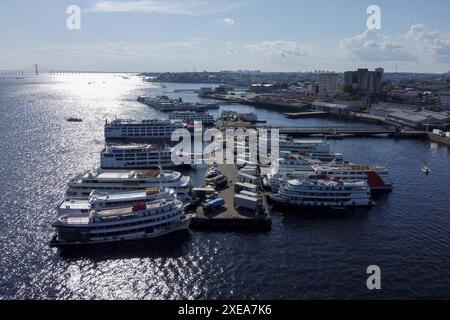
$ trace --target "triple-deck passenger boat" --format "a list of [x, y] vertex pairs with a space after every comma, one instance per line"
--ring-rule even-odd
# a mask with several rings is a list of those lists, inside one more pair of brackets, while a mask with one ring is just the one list
[[105, 126], [105, 139], [121, 139], [144, 140], [170, 140], [173, 132], [178, 129], [184, 128], [182, 123], [168, 120], [147, 120], [139, 121], [118, 119], [111, 122], [106, 121]]
[[271, 170], [267, 175], [266, 184], [270, 187], [272, 191], [277, 192], [281, 184], [287, 180], [298, 178], [302, 178], [310, 176], [315, 174], [313, 168], [314, 166], [322, 163], [320, 160], [307, 158], [299, 156], [288, 155], [278, 160], [278, 164], [273, 164]]
[[184, 111], [175, 111], [170, 113], [169, 118], [171, 120], [176, 121], [180, 121], [184, 123], [187, 123], [202, 122], [203, 125], [213, 125], [214, 123], [214, 116], [211, 114], [207, 112]]
[[280, 151], [288, 151], [294, 154], [302, 155], [311, 158], [320, 160], [325, 162], [332, 161], [343, 161], [343, 155], [339, 153], [332, 153], [330, 149], [330, 144], [322, 140], [312, 140], [308, 139], [302, 140], [295, 139], [293, 140], [285, 138], [280, 140], [279, 145]]
[[352, 163], [331, 163], [329, 164], [319, 164], [314, 166], [313, 168], [316, 174], [321, 175], [325, 175], [330, 178], [335, 178], [344, 181], [366, 181], [372, 193], [383, 192], [389, 192], [393, 190], [393, 183], [389, 176], [388, 170], [382, 166], [364, 165]]
[[114, 193], [99, 192], [95, 190], [91, 192], [89, 198], [78, 198], [70, 197], [72, 198], [63, 197], [60, 201], [57, 208], [58, 216], [76, 216], [87, 213], [91, 210], [101, 211], [109, 209], [127, 207], [132, 205], [137, 202], [151, 202], [158, 199], [161, 199], [177, 197], [176, 191], [172, 189], [152, 188], [140, 191], [129, 191]]
[[[64, 247], [81, 246], [119, 242], [160, 237], [177, 231], [188, 230], [192, 216], [185, 216], [182, 202], [172, 193], [167, 193], [163, 190], [156, 198], [142, 199], [131, 194], [129, 199], [135, 198], [132, 204], [113, 208], [107, 208], [104, 203], [96, 203], [107, 201], [106, 197], [96, 197], [91, 199], [94, 203], [90, 204], [90, 210], [76, 214], [60, 215], [53, 225], [56, 229], [57, 234], [49, 244], [54, 247]], [[110, 197], [117, 197], [116, 201], [126, 195], [116, 196], [110, 195]]]
[[139, 170], [129, 171], [96, 169], [88, 172], [74, 179], [68, 184], [68, 188], [66, 194], [66, 198], [81, 198], [88, 199], [92, 191], [113, 193], [117, 192], [132, 191], [141, 191], [150, 188], [155, 188], [160, 187], [174, 189], [181, 201], [188, 204], [190, 200], [191, 184], [189, 176], [183, 176], [180, 172], [172, 171], [164, 171], [161, 173], [157, 170]]
[[111, 146], [107, 146], [101, 153], [101, 167], [104, 169], [146, 169], [163, 167], [164, 168], [169, 168], [174, 167], [172, 159], [172, 147], [161, 145], [113, 145]]
[[337, 179], [328, 179], [321, 177], [316, 178], [310, 177], [311, 178], [290, 180], [285, 182], [281, 185], [278, 193], [269, 195], [271, 200], [280, 205], [296, 208], [319, 208], [337, 209], [342, 210], [357, 207], [367, 207], [373, 205], [370, 190], [366, 182], [362, 181], [354, 182], [343, 182]]

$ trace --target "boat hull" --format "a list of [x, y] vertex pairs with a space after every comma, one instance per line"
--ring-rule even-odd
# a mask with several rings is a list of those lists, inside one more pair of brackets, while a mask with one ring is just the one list
[[340, 205], [336, 204], [335, 205], [331, 204], [326, 204], [322, 205], [318, 204], [314, 204], [314, 205], [306, 203], [288, 203], [282, 200], [274, 194], [269, 194], [268, 197], [269, 201], [277, 208], [282, 209], [295, 209], [316, 210], [322, 212], [325, 210], [328, 211], [334, 211], [338, 212], [347, 211], [351, 211], [360, 208], [370, 208], [376, 204], [372, 201], [365, 203]]
[[56, 235], [50, 242], [48, 246], [55, 248], [68, 248], [75, 247], [94, 246], [128, 242], [133, 241], [145, 240], [149, 239], [153, 239], [165, 236], [170, 234], [179, 232], [188, 231], [192, 218], [191, 214], [184, 217], [182, 221], [178, 224], [174, 226], [167, 228], [163, 228], [155, 232], [149, 234], [143, 233], [130, 236], [126, 237], [118, 237], [113, 239], [96, 241], [87, 241], [67, 242], [59, 241]]

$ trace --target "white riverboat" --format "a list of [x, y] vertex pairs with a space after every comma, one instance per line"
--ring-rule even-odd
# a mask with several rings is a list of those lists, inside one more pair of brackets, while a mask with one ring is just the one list
[[175, 111], [170, 113], [169, 118], [171, 120], [176, 121], [180, 121], [184, 123], [187, 123], [202, 122], [203, 125], [210, 125], [214, 124], [214, 116], [211, 114], [207, 112], [184, 111]]
[[328, 161], [343, 161], [343, 155], [339, 153], [332, 153], [330, 149], [330, 144], [322, 140], [315, 140], [307, 139], [303, 140], [299, 139], [292, 139], [294, 140], [284, 138], [280, 140], [279, 145], [280, 151], [288, 151], [294, 154], [302, 155], [306, 156], [310, 158], [316, 159], [327, 162]]
[[176, 192], [172, 189], [152, 188], [140, 191], [131, 191], [111, 193], [92, 191], [88, 199], [84, 198], [71, 198], [63, 197], [60, 201], [57, 208], [58, 216], [76, 216], [81, 214], [85, 214], [92, 210], [100, 211], [115, 208], [120, 208], [130, 206], [136, 202], [151, 202], [158, 199], [169, 199], [177, 196]]
[[277, 192], [281, 184], [288, 179], [301, 178], [307, 177], [315, 174], [314, 170], [314, 166], [318, 165], [322, 163], [320, 160], [307, 158], [306, 157], [289, 155], [279, 159], [277, 164], [273, 164], [269, 173], [267, 174], [266, 185], [271, 188], [272, 191]]
[[372, 193], [381, 192], [389, 192], [393, 190], [393, 183], [389, 176], [388, 170], [384, 166], [364, 165], [352, 163], [331, 163], [329, 164], [319, 164], [314, 166], [315, 173], [319, 175], [324, 175], [330, 178], [335, 178], [345, 182], [358, 181], [366, 181]]
[[370, 190], [366, 182], [362, 181], [354, 182], [343, 182], [337, 179], [329, 179], [316, 178], [310, 178], [290, 180], [283, 183], [280, 187], [278, 193], [269, 195], [271, 200], [280, 205], [296, 208], [310, 208], [319, 209], [324, 208], [342, 210], [357, 207], [367, 207], [373, 205]]
[[145, 189], [160, 187], [174, 189], [181, 201], [188, 204], [190, 200], [191, 184], [189, 176], [183, 176], [180, 172], [172, 171], [162, 171], [162, 173], [158, 170], [135, 170], [131, 171], [119, 170], [112, 170], [96, 169], [88, 172], [74, 179], [68, 184], [68, 188], [66, 194], [66, 198], [77, 198], [88, 199], [92, 191], [113, 193], [117, 192], [147, 190]]
[[168, 168], [175, 167], [172, 161], [172, 147], [161, 145], [113, 145], [111, 146], [107, 146], [101, 153], [101, 167], [104, 169], [142, 169], [159, 168], [160, 165], [164, 168]]
[[84, 246], [89, 245], [113, 243], [144, 239], [155, 238], [179, 231], [188, 230], [191, 219], [191, 216], [186, 216], [184, 210], [182, 202], [173, 194], [163, 194], [159, 193], [159, 196], [149, 201], [137, 201], [128, 206], [124, 206], [117, 208], [92, 208], [88, 212], [72, 215], [61, 215], [53, 225], [56, 230], [56, 235], [49, 244], [54, 247]]
[[167, 120], [147, 120], [139, 121], [118, 119], [111, 122], [106, 121], [105, 126], [105, 139], [120, 139], [143, 140], [168, 140], [170, 141], [172, 134], [175, 130], [183, 128], [183, 123]]

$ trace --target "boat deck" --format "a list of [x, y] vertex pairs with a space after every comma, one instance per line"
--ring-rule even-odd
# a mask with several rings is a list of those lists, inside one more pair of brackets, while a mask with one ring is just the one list
[[[133, 210], [133, 206], [126, 206], [128, 207], [119, 208], [104, 210], [96, 212], [96, 216], [103, 217], [120, 216], [134, 214]], [[159, 201], [155, 201], [153, 202], [147, 203], [147, 210], [151, 209], [155, 209], [161, 207], [161, 203]]]

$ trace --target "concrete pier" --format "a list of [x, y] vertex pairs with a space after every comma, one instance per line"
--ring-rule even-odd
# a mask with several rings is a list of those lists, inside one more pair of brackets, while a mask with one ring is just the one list
[[212, 231], [232, 231], [255, 232], [265, 232], [271, 230], [271, 218], [264, 192], [259, 192], [259, 196], [262, 200], [262, 206], [259, 212], [252, 211], [245, 209], [235, 208], [234, 203], [234, 197], [235, 193], [234, 188], [237, 178], [238, 171], [236, 165], [219, 165], [220, 172], [228, 179], [228, 186], [222, 189], [218, 189], [219, 197], [225, 199], [225, 206], [211, 213], [205, 213], [201, 205], [199, 206], [191, 223], [191, 228], [195, 230]]

